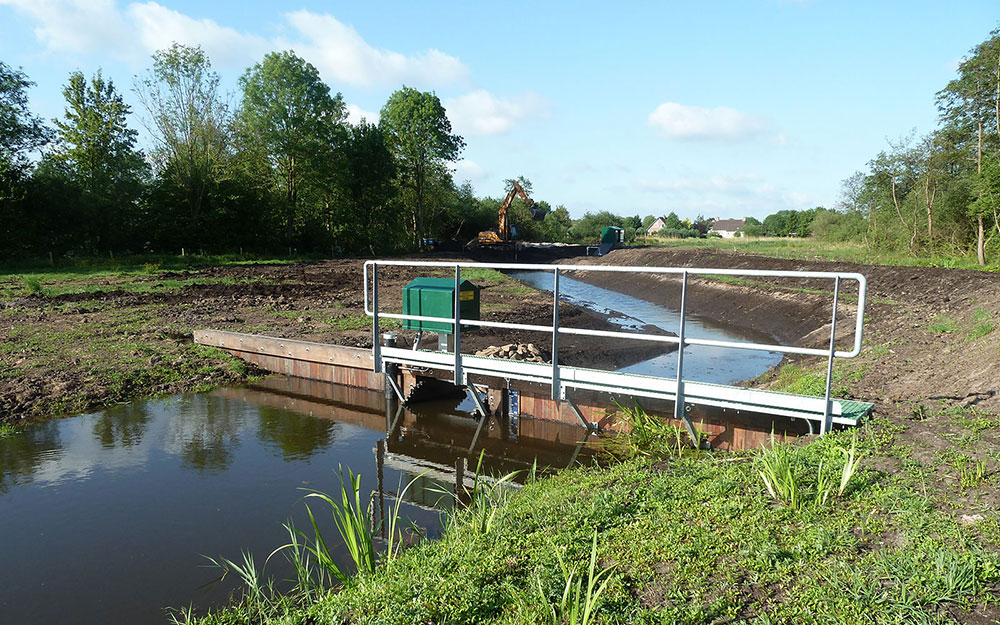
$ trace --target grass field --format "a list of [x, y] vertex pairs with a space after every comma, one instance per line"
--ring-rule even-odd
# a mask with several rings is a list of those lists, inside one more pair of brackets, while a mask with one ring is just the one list
[[864, 244], [844, 242], [835, 243], [825, 242], [810, 238], [755, 238], [725, 239], [717, 238], [695, 239], [666, 239], [654, 237], [646, 237], [638, 240], [637, 244], [684, 249], [706, 249], [744, 253], [751, 253], [790, 259], [818, 260], [885, 265], [943, 267], [995, 271], [1000, 271], [1000, 259], [993, 257], [986, 266], [978, 265], [975, 255], [914, 255], [904, 251], [869, 249]]

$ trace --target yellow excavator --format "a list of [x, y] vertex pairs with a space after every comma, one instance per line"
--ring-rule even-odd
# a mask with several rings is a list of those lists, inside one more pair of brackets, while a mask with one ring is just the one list
[[534, 220], [539, 221], [544, 219], [545, 211], [536, 207], [534, 202], [519, 183], [514, 181], [499, 210], [498, 219], [498, 226], [496, 230], [483, 231], [478, 234], [477, 241], [478, 245], [491, 245], [509, 243], [517, 238], [516, 228], [510, 224], [508, 213], [510, 207], [515, 197], [520, 195]]

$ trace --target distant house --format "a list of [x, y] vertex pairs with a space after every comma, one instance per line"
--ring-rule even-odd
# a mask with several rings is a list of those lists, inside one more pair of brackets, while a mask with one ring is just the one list
[[657, 217], [655, 221], [647, 228], [647, 234], [652, 235], [657, 233], [665, 227], [666, 222], [665, 217]]
[[739, 236], [739, 232], [746, 224], [746, 219], [723, 219], [717, 218], [714, 222], [712, 227], [708, 233], [717, 233], [723, 238], [731, 238]]

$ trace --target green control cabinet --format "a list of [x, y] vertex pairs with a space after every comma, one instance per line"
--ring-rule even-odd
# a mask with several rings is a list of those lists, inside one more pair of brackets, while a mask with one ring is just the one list
[[623, 228], [614, 226], [608, 226], [602, 229], [601, 244], [624, 244], [624, 232]]
[[[448, 278], [417, 277], [403, 287], [403, 314], [434, 317], [454, 318], [454, 296], [455, 280]], [[462, 319], [480, 320], [480, 288], [467, 280], [462, 280], [460, 284], [460, 310]], [[403, 319], [403, 329], [448, 334], [453, 334], [453, 327], [450, 323]], [[462, 332], [473, 327], [462, 325]]]

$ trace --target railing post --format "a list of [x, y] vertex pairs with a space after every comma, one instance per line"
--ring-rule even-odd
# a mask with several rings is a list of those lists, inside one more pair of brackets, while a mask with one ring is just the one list
[[458, 385], [462, 385], [463, 381], [461, 359], [461, 305], [460, 288], [461, 284], [460, 273], [460, 266], [456, 263], [455, 268], [454, 309], [454, 384]]
[[686, 293], [688, 282], [688, 273], [685, 269], [682, 274], [682, 286], [678, 340], [678, 353], [676, 377], [676, 387], [674, 413], [674, 418], [683, 422], [695, 447], [700, 446], [700, 441], [692, 423], [685, 411], [683, 369], [685, 338], [686, 312]]
[[551, 396], [552, 400], [558, 400], [560, 396], [560, 385], [558, 357], [559, 341], [559, 269], [555, 267], [553, 277], [553, 318], [552, 341], [551, 351], [552, 365]]
[[821, 424], [820, 434], [823, 435], [830, 431], [832, 427], [832, 412], [831, 392], [833, 369], [835, 354], [835, 340], [837, 324], [837, 319], [840, 277], [838, 275], [835, 279], [835, 285], [833, 301], [833, 307], [826, 377], [825, 383], [824, 410], [823, 420]]
[[372, 298], [373, 314], [373, 332], [372, 336], [373, 350], [373, 370], [376, 372], [383, 372], [383, 367], [381, 354], [380, 335], [378, 286], [377, 263], [372, 263], [372, 274], [373, 294]]

